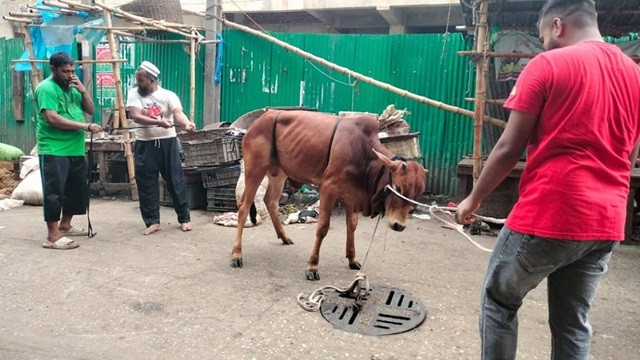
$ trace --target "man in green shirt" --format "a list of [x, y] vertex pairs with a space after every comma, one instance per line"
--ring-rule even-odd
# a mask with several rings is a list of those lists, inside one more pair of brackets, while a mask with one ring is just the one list
[[85, 214], [88, 200], [88, 188], [86, 179], [87, 169], [85, 158], [85, 131], [96, 133], [103, 131], [99, 124], [85, 123], [84, 113], [92, 115], [94, 111], [94, 103], [75, 74], [74, 60], [65, 52], [58, 52], [50, 56], [51, 76], [39, 84], [34, 92], [37, 109], [37, 143], [43, 187], [43, 203], [44, 217], [48, 230], [48, 235], [42, 247], [53, 249], [72, 249], [79, 246], [68, 236], [79, 236], [86, 235], [87, 231], [71, 227], [72, 216]]

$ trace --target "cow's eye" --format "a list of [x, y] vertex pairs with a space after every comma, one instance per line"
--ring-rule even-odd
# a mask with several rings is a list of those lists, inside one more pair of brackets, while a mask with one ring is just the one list
[[401, 193], [401, 191], [400, 187], [396, 185], [395, 188], [395, 190], [399, 193]]

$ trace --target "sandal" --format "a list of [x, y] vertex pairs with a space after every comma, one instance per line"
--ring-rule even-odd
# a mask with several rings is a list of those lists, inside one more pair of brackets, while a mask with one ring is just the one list
[[66, 237], [63, 237], [58, 240], [54, 242], [45, 241], [42, 245], [43, 248], [50, 249], [65, 250], [77, 248], [80, 245], [76, 243], [73, 240]]
[[84, 236], [88, 236], [88, 232], [86, 230], [82, 229], [78, 229], [72, 226], [69, 230], [65, 231], [60, 231], [63, 237], [69, 237]]

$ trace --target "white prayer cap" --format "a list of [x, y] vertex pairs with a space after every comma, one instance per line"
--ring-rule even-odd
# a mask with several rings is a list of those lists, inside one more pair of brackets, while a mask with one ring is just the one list
[[142, 69], [146, 71], [150, 74], [157, 78], [160, 74], [160, 70], [153, 64], [147, 61], [144, 61], [140, 64], [139, 69]]

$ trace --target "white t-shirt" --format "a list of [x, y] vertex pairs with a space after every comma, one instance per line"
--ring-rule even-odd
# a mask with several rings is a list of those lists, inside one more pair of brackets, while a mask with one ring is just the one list
[[[139, 94], [136, 87], [129, 91], [126, 105], [128, 109], [134, 107], [141, 109], [144, 115], [154, 118], [161, 116], [173, 124], [174, 123], [173, 112], [176, 109], [182, 109], [181, 103], [176, 94], [171, 91], [165, 89], [158, 86], [157, 90], [150, 94], [144, 97]], [[144, 128], [135, 129], [134, 132], [137, 140], [141, 140], [145, 141], [175, 137], [176, 135], [175, 127], [166, 129], [158, 126], [150, 126], [140, 125]]]

